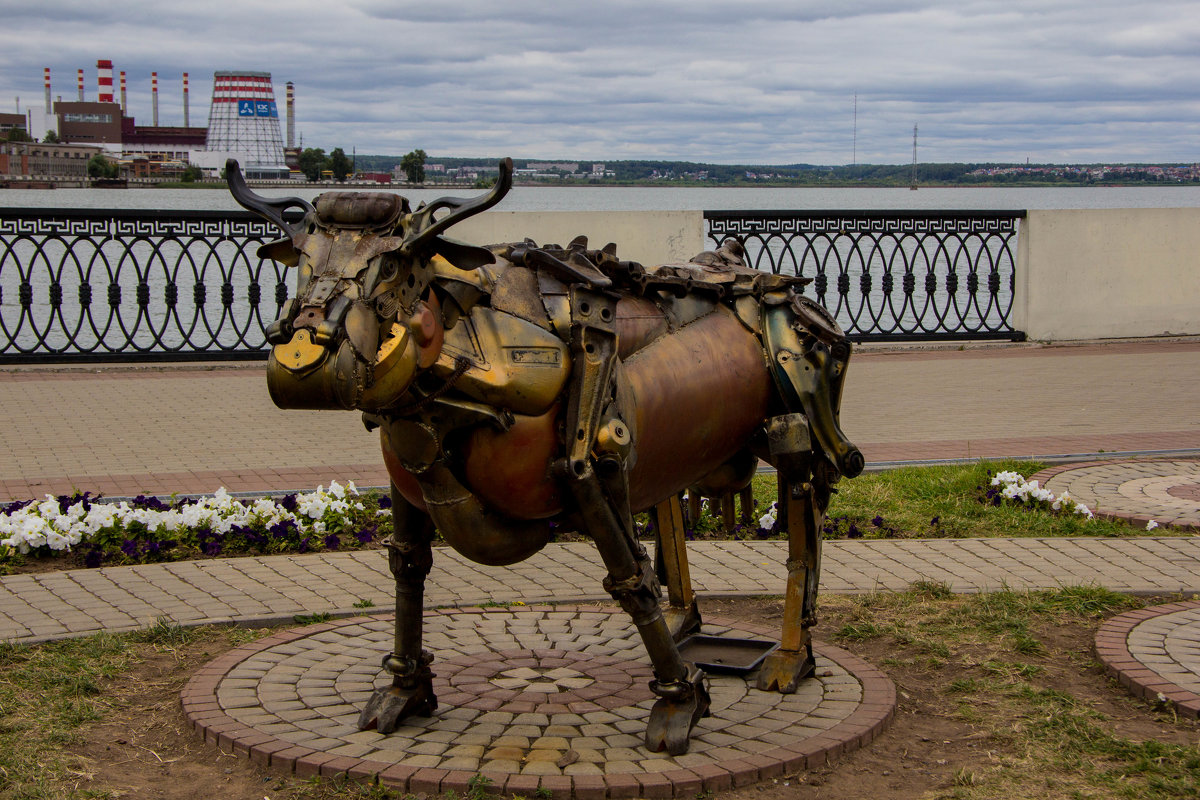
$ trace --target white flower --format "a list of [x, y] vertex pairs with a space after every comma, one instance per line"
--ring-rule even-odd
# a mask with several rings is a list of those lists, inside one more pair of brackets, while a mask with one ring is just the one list
[[1154, 520], [1149, 520], [1146, 526], [1145, 530], [1149, 531], [1155, 529], [1159, 527], [1158, 523]]

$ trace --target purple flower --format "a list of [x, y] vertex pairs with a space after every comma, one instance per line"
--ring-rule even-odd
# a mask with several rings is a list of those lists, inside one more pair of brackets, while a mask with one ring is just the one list
[[381, 496], [378, 500], [378, 507], [382, 510], [391, 509], [393, 504], [390, 496]]
[[293, 520], [284, 520], [273, 525], [268, 529], [271, 535], [278, 539], [285, 539], [298, 530], [296, 524]]
[[222, 550], [220, 539], [213, 539], [203, 544], [202, 548], [205, 555], [212, 557], [217, 556]]
[[303, 553], [308, 552], [310, 543], [311, 537], [306, 537], [300, 541], [297, 548], [298, 553]]
[[120, 546], [120, 550], [127, 556], [131, 558], [136, 558], [138, 551], [138, 543], [134, 540], [127, 540], [129, 539], [123, 541], [122, 545]]
[[930, 525], [933, 526], [937, 526], [940, 522], [940, 516], [936, 516], [931, 519]]
[[291, 493], [286, 495], [280, 499], [278, 504], [286, 510], [290, 512], [295, 512], [298, 507], [297, 497], [295, 493]]
[[872, 519], [872, 525], [878, 528], [882, 528], [884, 525], [884, 520], [879, 514]]
[[337, 533], [330, 533], [329, 535], [325, 536], [323, 540], [325, 548], [329, 550], [337, 550], [340, 544], [340, 540]]
[[863, 534], [854, 523], [851, 523], [847, 531], [846, 536], [850, 539], [861, 538]]
[[3, 506], [2, 510], [4, 514], [11, 514], [35, 502], [32, 499], [31, 500], [15, 501]]
[[130, 502], [134, 507], [156, 511], [165, 511], [170, 509], [169, 505], [163, 502], [156, 497], [140, 494]]
[[373, 540], [377, 532], [377, 526], [368, 526], [359, 530], [355, 535], [360, 544], [367, 544]]
[[103, 558], [102, 550], [97, 549], [93, 549], [86, 554], [84, 558], [85, 567], [90, 568], [100, 568]]

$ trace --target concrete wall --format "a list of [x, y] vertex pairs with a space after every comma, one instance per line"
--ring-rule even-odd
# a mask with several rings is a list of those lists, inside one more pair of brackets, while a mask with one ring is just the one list
[[600, 249], [610, 242], [617, 243], [617, 257], [649, 265], [684, 262], [706, 248], [702, 211], [514, 212], [492, 211], [473, 217], [455, 225], [448, 234], [453, 238], [477, 244], [518, 242], [530, 237], [540, 245], [557, 244], [564, 247], [578, 235], [587, 235], [589, 249]]
[[1144, 209], [1029, 211], [1019, 235], [1012, 325], [1026, 332], [1031, 339], [1059, 341], [1078, 339], [1200, 334], [1200, 208]]

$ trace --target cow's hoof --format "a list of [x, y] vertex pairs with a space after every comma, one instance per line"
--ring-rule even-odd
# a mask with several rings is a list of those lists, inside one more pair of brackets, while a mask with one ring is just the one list
[[710, 699], [705, 683], [705, 674], [694, 666], [689, 680], [667, 687], [652, 683], [652, 689], [661, 696], [652, 708], [647, 728], [645, 741], [647, 749], [652, 752], [666, 751], [671, 755], [682, 755], [688, 751], [691, 731], [700, 718], [709, 714]]
[[777, 691], [784, 694], [795, 693], [800, 681], [815, 672], [815, 662], [810, 645], [799, 651], [776, 650], [767, 657], [759, 671], [757, 686], [760, 691]]
[[406, 718], [421, 716], [431, 716], [437, 708], [437, 701], [432, 689], [432, 682], [423, 682], [410, 689], [394, 686], [376, 690], [369, 699], [358, 720], [359, 730], [375, 729], [382, 734], [392, 733]]

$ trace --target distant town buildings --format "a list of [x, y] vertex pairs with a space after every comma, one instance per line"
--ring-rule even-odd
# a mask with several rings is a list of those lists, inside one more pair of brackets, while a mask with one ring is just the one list
[[1088, 165], [1084, 166], [1052, 165], [998, 166], [976, 169], [966, 174], [972, 177], [999, 177], [1003, 176], [1026, 177], [1033, 179], [1065, 179], [1099, 181], [1119, 179], [1139, 179], [1170, 181], [1200, 181], [1200, 165], [1194, 164], [1183, 166], [1128, 165]]

